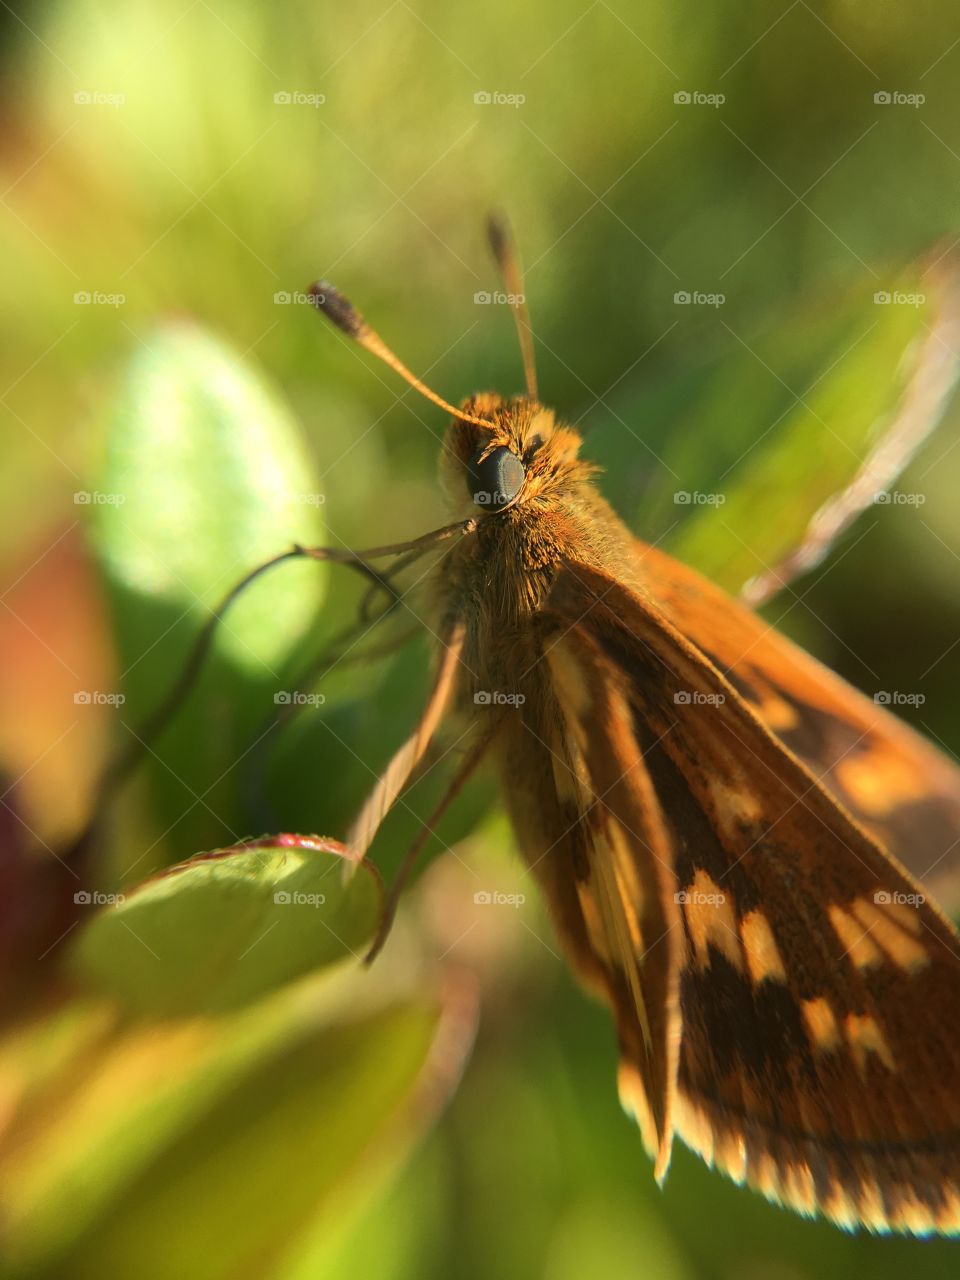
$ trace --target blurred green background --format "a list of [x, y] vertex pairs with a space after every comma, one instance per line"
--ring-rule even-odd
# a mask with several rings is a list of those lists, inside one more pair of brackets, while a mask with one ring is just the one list
[[[297, 294], [318, 276], [336, 280], [410, 366], [448, 398], [523, 385], [508, 309], [481, 299], [499, 287], [481, 231], [490, 207], [510, 213], [525, 262], [542, 398], [586, 431], [585, 452], [605, 465], [602, 485], [630, 525], [737, 588], [787, 550], [818, 506], [852, 476], [895, 409], [912, 357], [930, 335], [937, 270], [960, 232], [960, 25], [952, 5], [606, 3], [447, 5], [68, 0], [3, 8], [0, 409], [4, 439], [0, 723], [9, 894], [47, 893], [43, 850], [59, 851], [84, 820], [103, 761], [166, 689], [206, 614], [243, 572], [298, 539], [359, 547], [414, 537], [448, 519], [434, 475], [444, 417], [322, 323]], [[48, 1016], [48, 986], [0, 1053], [0, 1078], [17, 1109], [0, 1167], [15, 1196], [11, 1274], [186, 1276], [671, 1277], [954, 1276], [955, 1245], [849, 1237], [774, 1209], [678, 1152], [663, 1194], [616, 1099], [610, 1019], [574, 988], [485, 779], [457, 804], [388, 951], [370, 973], [312, 971], [223, 1022], [136, 1021], [144, 1012], [69, 1001]], [[199, 688], [86, 854], [83, 884], [111, 894], [166, 864], [264, 830], [343, 834], [374, 775], [413, 724], [427, 684], [427, 636], [368, 666], [340, 663], [281, 732], [271, 727], [275, 701], [354, 616], [362, 588], [346, 571], [299, 565], [274, 570], [230, 616]], [[871, 506], [827, 561], [765, 612], [859, 687], [923, 695], [902, 711], [947, 749], [959, 749], [960, 551], [958, 412], [954, 406], [896, 487], [912, 501]], [[443, 784], [435, 768], [384, 829], [374, 853], [389, 875]], [[6, 923], [9, 952], [28, 965], [72, 946], [77, 917], [38, 910], [35, 934]], [[178, 1062], [185, 1082], [173, 1112], [154, 1100]], [[478, 889], [525, 896], [521, 907], [475, 905]], [[221, 1098], [202, 1095], [215, 1044]], [[677, 502], [679, 493], [723, 494], [723, 505]], [[466, 1054], [477, 994], [481, 1018], [472, 1057]], [[121, 708], [77, 692], [124, 693]]]

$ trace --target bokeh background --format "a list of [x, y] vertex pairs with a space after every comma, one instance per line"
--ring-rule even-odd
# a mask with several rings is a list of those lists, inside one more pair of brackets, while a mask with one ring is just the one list
[[[585, 450], [607, 468], [601, 484], [632, 527], [708, 570], [732, 590], [778, 559], [820, 504], [852, 476], [893, 414], [914, 357], [934, 325], [936, 283], [960, 230], [960, 24], [950, 4], [595, 2], [460, 7], [414, 1], [260, 5], [246, 0], [67, 1], [3, 6], [0, 412], [3, 420], [0, 689], [10, 1029], [0, 1059], [10, 1129], [1, 1156], [12, 1226], [11, 1275], [271, 1276], [665, 1278], [955, 1275], [955, 1245], [852, 1237], [773, 1209], [679, 1151], [662, 1194], [614, 1091], [615, 1049], [608, 1016], [576, 990], [512, 846], [491, 779], [480, 779], [450, 813], [381, 962], [368, 973], [328, 963], [231, 1014], [190, 1007], [145, 1023], [63, 992], [49, 969], [87, 927], [82, 914], [48, 910], [62, 855], [90, 812], [101, 770], [167, 688], [208, 611], [243, 572], [298, 539], [359, 547], [414, 537], [448, 518], [434, 475], [444, 417], [321, 323], [301, 295], [314, 277], [335, 279], [408, 363], [447, 397], [522, 386], [514, 335], [482, 237], [486, 210], [508, 210], [525, 260], [542, 398], [586, 431]], [[346, 571], [297, 564], [257, 583], [223, 632], [200, 686], [81, 853], [84, 891], [115, 894], [166, 864], [265, 830], [343, 833], [372, 779], [413, 723], [427, 685], [429, 632], [398, 648], [410, 610], [371, 633], [352, 656], [383, 642], [386, 655], [299, 680], [355, 615], [362, 588]], [[766, 607], [767, 615], [867, 692], [903, 693], [899, 710], [949, 750], [960, 749], [960, 551], [958, 413], [954, 406], [896, 486], [905, 500], [871, 505], [824, 564]], [[442, 759], [387, 825], [374, 852], [389, 875], [436, 797], [457, 746], [452, 730]], [[274, 694], [294, 687], [322, 695], [277, 729]], [[520, 906], [475, 903], [479, 891], [523, 897]]]

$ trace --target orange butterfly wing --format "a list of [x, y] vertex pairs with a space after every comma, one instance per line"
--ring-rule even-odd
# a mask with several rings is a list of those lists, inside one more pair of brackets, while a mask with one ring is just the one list
[[640, 578], [664, 616], [719, 668], [778, 738], [796, 754], [835, 798], [948, 907], [960, 906], [960, 767], [892, 713], [859, 692], [705, 578], [657, 549], [637, 542]]
[[632, 732], [630, 708], [607, 683], [597, 684], [589, 694], [604, 709], [605, 733], [598, 738], [578, 712], [567, 679], [562, 700], [557, 700], [551, 664], [562, 660], [558, 651], [550, 664], [540, 663], [530, 674], [536, 686], [516, 713], [504, 718], [499, 744], [504, 771], [511, 784], [504, 790], [526, 862], [539, 883], [572, 968], [582, 983], [608, 1002], [616, 1015], [622, 1057], [642, 1083], [632, 1108], [659, 1178], [667, 1172], [674, 1129], [679, 1037], [680, 910], [673, 897], [673, 872], [667, 833]]
[[[957, 935], [911, 879], [839, 805], [736, 692], [719, 670], [650, 603], [603, 573], [577, 566], [561, 573], [544, 616], [544, 651], [559, 701], [578, 722], [587, 787], [624, 834], [635, 828], [644, 790], [652, 794], [657, 824], [664, 827], [671, 875], [660, 878], [680, 909], [667, 938], [679, 937], [679, 1050], [673, 1119], [684, 1141], [728, 1174], [805, 1213], [822, 1212], [838, 1223], [923, 1233], [960, 1231], [960, 952]], [[642, 1115], [665, 1110], [650, 1094], [651, 1073], [631, 1056], [630, 1007], [610, 983], [605, 992], [617, 1017], [622, 1051], [621, 1086], [627, 1105]], [[636, 966], [643, 987], [658, 945], [645, 935], [631, 957], [618, 945], [617, 964]], [[583, 969], [591, 935], [568, 936], [558, 918], [559, 930]], [[611, 747], [606, 728], [613, 707], [616, 738], [632, 737], [631, 748]], [[643, 772], [629, 771], [613, 786], [618, 759], [639, 761]], [[629, 812], [624, 792], [637, 775], [643, 779]], [[646, 840], [633, 837], [634, 862], [644, 861]]]

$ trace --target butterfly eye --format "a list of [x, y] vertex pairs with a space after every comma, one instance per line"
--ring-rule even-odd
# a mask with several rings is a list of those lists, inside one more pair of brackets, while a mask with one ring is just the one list
[[526, 473], [520, 458], [507, 447], [499, 447], [481, 460], [475, 458], [470, 465], [467, 477], [468, 489], [476, 505], [499, 509], [509, 504], [518, 494], [524, 482]]

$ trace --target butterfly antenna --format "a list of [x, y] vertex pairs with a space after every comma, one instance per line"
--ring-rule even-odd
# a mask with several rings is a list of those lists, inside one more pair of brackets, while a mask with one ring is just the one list
[[534, 400], [538, 400], [536, 372], [531, 328], [524, 290], [523, 274], [508, 221], [502, 214], [492, 213], [487, 218], [487, 234], [490, 247], [498, 266], [510, 303], [516, 327], [521, 353], [528, 396]]
[[496, 429], [496, 424], [455, 407], [436, 393], [407, 368], [344, 295], [328, 282], [322, 281], [309, 286], [308, 296], [313, 305], [344, 333], [399, 374], [408, 384], [429, 400], [459, 420], [473, 423], [489, 430]]

